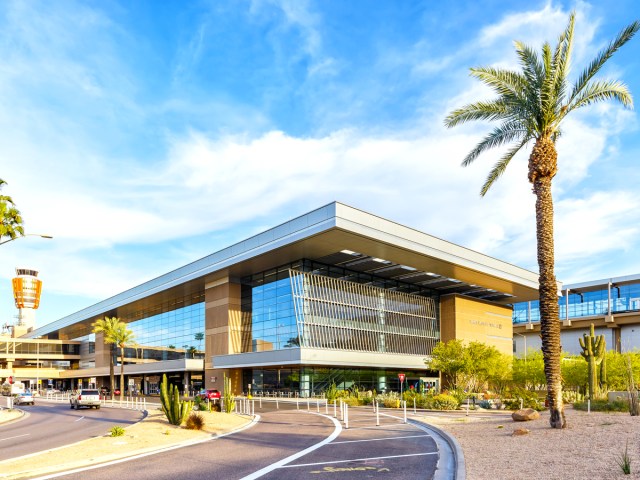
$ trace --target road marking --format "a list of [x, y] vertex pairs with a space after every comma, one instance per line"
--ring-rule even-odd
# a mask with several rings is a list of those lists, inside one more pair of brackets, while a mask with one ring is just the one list
[[319, 448], [329, 443], [340, 435], [342, 427], [338, 420], [326, 415], [310, 412], [312, 414], [327, 418], [333, 422], [335, 427], [334, 432], [328, 437], [320, 442], [292, 455], [270, 465], [247, 476], [241, 478], [240, 480], [254, 480], [263, 476], [278, 468], [284, 468], [285, 465]]
[[3, 441], [13, 439], [30, 435], [29, 433], [25, 434], [24, 434], [11, 437], [8, 437], [0, 439], [0, 441]]
[[409, 457], [417, 456], [438, 455], [438, 451], [435, 452], [428, 452], [412, 454], [397, 455], [393, 456], [374, 457], [354, 459], [344, 460], [340, 460], [324, 462], [311, 463], [307, 464], [285, 465], [278, 468], [293, 468], [323, 465], [352, 462], [358, 462], [374, 460], [379, 460]]
[[358, 440], [354, 440], [334, 442], [330, 445], [334, 445], [348, 443], [371, 442], [374, 441], [395, 440], [398, 439], [411, 438], [430, 437], [430, 435], [413, 435], [409, 436], [387, 437], [370, 439]]
[[83, 416], [75, 420], [75, 422], [79, 421], [85, 418], [85, 416]]
[[371, 429], [380, 429], [393, 428], [397, 428], [400, 430], [412, 430], [416, 429], [413, 427], [408, 424], [404, 424], [398, 423], [399, 424], [383, 425], [379, 426], [361, 427], [349, 428], [349, 430]]

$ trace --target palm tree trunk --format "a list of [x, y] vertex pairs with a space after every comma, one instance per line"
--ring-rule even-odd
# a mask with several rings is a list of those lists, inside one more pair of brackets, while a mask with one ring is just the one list
[[115, 346], [112, 342], [109, 346], [110, 365], [110, 394], [112, 399], [114, 395], [115, 385], [115, 375], [114, 368], [115, 370], [114, 361], [114, 354]]
[[561, 356], [560, 327], [558, 304], [558, 287], [554, 272], [553, 203], [551, 188], [552, 179], [557, 169], [557, 154], [553, 142], [547, 138], [537, 139], [529, 160], [529, 178], [533, 185], [533, 190], [536, 197], [536, 217], [537, 257], [539, 269], [539, 294], [542, 347], [545, 374], [547, 385], [547, 399], [550, 411], [550, 424], [552, 428], [566, 428], [566, 422], [562, 397], [561, 370]]
[[121, 359], [120, 380], [120, 402], [124, 401], [123, 400], [124, 390], [124, 366], [125, 350], [123, 345], [121, 348]]

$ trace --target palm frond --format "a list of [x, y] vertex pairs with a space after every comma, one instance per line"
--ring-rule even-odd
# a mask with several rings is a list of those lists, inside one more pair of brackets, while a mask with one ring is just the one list
[[470, 75], [480, 80], [494, 90], [498, 95], [505, 96], [521, 96], [521, 94], [526, 87], [526, 80], [524, 76], [518, 72], [503, 69], [499, 69], [492, 67], [476, 67], [470, 69]]
[[584, 106], [606, 100], [614, 99], [618, 101], [624, 106], [628, 108], [633, 108], [633, 99], [627, 87], [623, 82], [617, 81], [599, 81], [597, 82], [590, 82], [573, 101], [568, 107], [564, 116], [571, 111]]
[[491, 121], [496, 120], [503, 119], [509, 115], [509, 105], [501, 99], [490, 101], [482, 101], [470, 104], [455, 110], [446, 117], [444, 123], [449, 128], [469, 121], [480, 120], [487, 120]]
[[569, 104], [574, 103], [574, 99], [586, 88], [590, 81], [598, 72], [604, 64], [614, 53], [631, 39], [637, 32], [640, 28], [640, 22], [635, 21], [621, 31], [615, 39], [602, 51], [595, 58], [581, 74], [575, 84], [569, 99]]
[[530, 112], [534, 118], [539, 119], [541, 111], [541, 103], [540, 94], [544, 77], [545, 77], [544, 66], [536, 52], [528, 46], [520, 42], [515, 42], [516, 52], [519, 58], [522, 70], [527, 83], [527, 87], [525, 93]]
[[470, 151], [462, 162], [462, 166], [468, 166], [481, 154], [486, 150], [504, 145], [513, 141], [522, 139], [522, 137], [527, 135], [527, 130], [520, 121], [512, 121], [510, 122], [506, 122], [497, 127]]
[[567, 79], [570, 69], [573, 44], [573, 36], [575, 20], [575, 12], [570, 13], [569, 21], [565, 30], [559, 37], [554, 56], [555, 71], [554, 84], [554, 90], [557, 100], [562, 101], [566, 92]]
[[490, 172], [481, 190], [480, 195], [484, 196], [501, 175], [503, 174], [511, 160], [518, 152], [531, 138], [527, 137], [506, 152], [494, 166]]

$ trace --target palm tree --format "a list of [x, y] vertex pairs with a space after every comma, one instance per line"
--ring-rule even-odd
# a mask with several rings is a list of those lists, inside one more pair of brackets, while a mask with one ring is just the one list
[[[0, 241], [4, 237], [14, 239], [20, 236], [24, 236], [23, 221], [19, 211], [15, 208], [13, 200], [10, 196], [0, 195]], [[0, 179], [0, 190], [6, 183], [4, 180]]]
[[575, 13], [571, 13], [566, 29], [560, 36], [554, 50], [548, 42], [543, 44], [541, 54], [519, 42], [514, 42], [521, 69], [517, 71], [487, 67], [471, 68], [471, 75], [492, 88], [499, 95], [495, 99], [473, 103], [451, 112], [444, 121], [449, 128], [473, 120], [496, 120], [502, 122], [477, 145], [461, 163], [467, 167], [482, 153], [490, 148], [511, 145], [490, 172], [481, 190], [482, 197], [502, 174], [515, 154], [532, 141], [533, 145], [528, 162], [528, 177], [536, 197], [537, 256], [539, 268], [539, 289], [542, 347], [547, 385], [547, 398], [550, 409], [550, 423], [553, 428], [566, 427], [562, 398], [560, 360], [561, 349], [558, 310], [558, 288], [554, 272], [553, 207], [551, 188], [552, 180], [557, 171], [557, 159], [556, 142], [561, 133], [560, 124], [573, 111], [593, 103], [613, 99], [630, 108], [633, 104], [631, 94], [621, 81], [594, 80], [594, 76], [614, 53], [633, 37], [640, 27], [639, 22], [634, 22], [620, 32], [616, 38], [592, 60], [573, 85], [568, 84], [568, 73], [572, 49]]
[[202, 350], [201, 345], [204, 338], [204, 334], [203, 332], [199, 332], [194, 335], [194, 339], [198, 342], [200, 348], [198, 349]]
[[105, 345], [109, 345], [110, 371], [110, 386], [111, 394], [113, 397], [114, 385], [115, 387], [114, 360], [114, 349], [116, 342], [114, 335], [118, 328], [118, 324], [123, 323], [118, 317], [105, 317], [104, 319], [100, 319], [92, 324], [94, 334], [101, 333], [103, 334], [103, 341]]
[[120, 348], [120, 355], [121, 359], [120, 364], [120, 401], [123, 401], [124, 389], [124, 373], [125, 351], [125, 347], [126, 347], [134, 343], [134, 334], [127, 326], [124, 322], [119, 322], [116, 329], [113, 334], [114, 343]]

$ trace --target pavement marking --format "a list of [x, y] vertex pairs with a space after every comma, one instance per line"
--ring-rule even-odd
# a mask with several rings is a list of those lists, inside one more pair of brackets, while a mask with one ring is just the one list
[[75, 422], [79, 421], [85, 418], [85, 416], [83, 416], [79, 418], [74, 421]]
[[338, 460], [334, 461], [311, 463], [307, 464], [285, 465], [278, 468], [294, 468], [312, 466], [332, 464], [341, 463], [354, 462], [358, 462], [374, 460], [392, 459], [397, 458], [409, 457], [418, 456], [437, 455], [439, 453], [437, 452], [429, 452], [410, 454], [398, 455], [392, 456], [372, 457], [355, 459], [345, 460]]
[[27, 434], [25, 434], [9, 437], [4, 438], [0, 439], [0, 441], [3, 441], [13, 439], [30, 435], [28, 432]]
[[[46, 480], [77, 473], [101, 468], [108, 466], [125, 462], [157, 454], [176, 449], [182, 448], [196, 444], [211, 441], [237, 433], [252, 427], [257, 424], [261, 417], [256, 414], [254, 420], [250, 423], [240, 428], [213, 438], [208, 438], [189, 443], [175, 445], [152, 451], [132, 456], [98, 464], [66, 471], [60, 471], [42, 476], [38, 477], [34, 477], [30, 480]], [[67, 446], [63, 446], [53, 450], [64, 448]]]
[[334, 442], [330, 445], [334, 445], [347, 443], [351, 443], [368, 442], [377, 441], [392, 440], [409, 438], [430, 437], [430, 435], [412, 435], [408, 436], [388, 437], [370, 439], [358, 440], [354, 440]]
[[[412, 427], [408, 424], [397, 423], [399, 424], [383, 425], [378, 426], [362, 427], [350, 427], [349, 430], [372, 429], [376, 429], [395, 428], [400, 427], [400, 430], [408, 430], [408, 429], [412, 430], [416, 428], [417, 427]], [[408, 426], [409, 428], [404, 428]]]
[[339, 421], [330, 416], [313, 412], [308, 412], [312, 414], [327, 418], [333, 422], [335, 427], [334, 431], [331, 435], [320, 442], [292, 455], [270, 465], [247, 476], [241, 478], [240, 480], [254, 480], [267, 474], [278, 468], [282, 468], [287, 464], [321, 447], [329, 443], [334, 439], [338, 437], [342, 431], [342, 427]]

